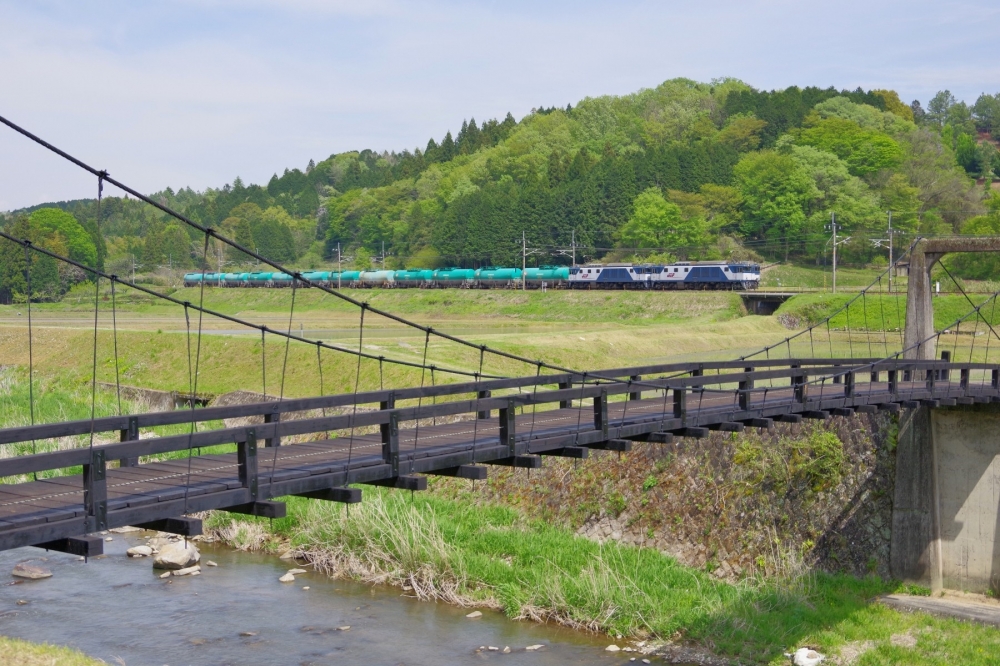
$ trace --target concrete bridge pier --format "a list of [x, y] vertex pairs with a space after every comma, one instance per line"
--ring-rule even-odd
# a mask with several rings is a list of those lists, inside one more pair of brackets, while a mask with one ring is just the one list
[[920, 408], [904, 412], [900, 418], [898, 438], [890, 556], [890, 569], [895, 578], [929, 587], [936, 593], [944, 588], [983, 593], [1000, 591], [1000, 404], [983, 404], [946, 408]]

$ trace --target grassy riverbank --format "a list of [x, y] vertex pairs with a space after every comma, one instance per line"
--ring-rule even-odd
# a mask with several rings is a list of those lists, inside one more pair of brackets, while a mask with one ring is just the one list
[[465, 605], [497, 608], [514, 618], [559, 622], [636, 640], [655, 638], [690, 643], [744, 663], [787, 664], [783, 651], [809, 644], [830, 655], [862, 653], [855, 664], [991, 664], [1000, 646], [1000, 635], [995, 630], [921, 615], [899, 613], [874, 602], [877, 595], [898, 590], [898, 585], [875, 577], [859, 578], [795, 571], [767, 579], [749, 578], [734, 584], [718, 581], [701, 570], [684, 567], [658, 551], [611, 543], [601, 545], [577, 536], [567, 529], [528, 519], [512, 508], [455, 501], [428, 494], [411, 494], [365, 489], [365, 502], [348, 510], [341, 506], [290, 497], [288, 518], [272, 521], [215, 513], [208, 523], [234, 546], [277, 550], [289, 545], [330, 575], [400, 586], [410, 594]]
[[88, 657], [82, 653], [73, 649], [43, 644], [36, 644], [12, 638], [0, 637], [0, 664], [15, 664], [19, 666], [96, 666], [105, 662]]

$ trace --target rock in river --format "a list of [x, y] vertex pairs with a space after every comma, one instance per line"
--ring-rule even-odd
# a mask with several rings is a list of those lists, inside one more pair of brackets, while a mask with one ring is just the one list
[[182, 541], [178, 541], [162, 546], [154, 559], [153, 567], [157, 569], [177, 570], [188, 568], [196, 564], [200, 561], [200, 554], [196, 546], [190, 543], [186, 543]]
[[127, 551], [127, 555], [132, 558], [145, 557], [149, 556], [153, 554], [153, 550], [151, 547], [143, 545], [131, 547]]
[[29, 579], [44, 579], [52, 576], [52, 572], [44, 568], [24, 563], [19, 563], [14, 568], [12, 572], [12, 576]]

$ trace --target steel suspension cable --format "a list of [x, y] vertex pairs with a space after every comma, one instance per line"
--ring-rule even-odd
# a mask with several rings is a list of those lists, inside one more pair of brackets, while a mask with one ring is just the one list
[[[278, 403], [283, 402], [289, 350], [291, 339], [290, 335], [293, 327], [294, 311], [296, 299], [297, 287], [297, 279], [293, 277], [292, 284], [292, 292], [289, 316], [288, 331], [289, 337], [286, 337], [286, 346], [284, 352], [279, 392]], [[276, 461], [279, 445], [278, 437], [272, 438], [273, 448], [271, 467], [268, 484], [269, 494], [273, 483], [273, 479], [276, 467]]]
[[118, 412], [118, 416], [122, 415], [120, 373], [116, 318], [116, 280], [112, 278], [111, 285], [112, 317], [113, 331], [113, 341], [115, 368], [116, 390]]
[[[418, 417], [415, 422], [413, 449], [413, 453], [416, 453], [419, 435], [420, 426], [419, 411], [422, 405], [422, 399], [423, 397], [422, 392], [418, 397], [418, 403], [417, 407], [418, 411]], [[430, 335], [429, 329], [425, 335], [425, 343], [423, 353], [422, 365], [426, 365]], [[425, 370], [421, 370], [421, 377], [420, 388], [423, 389], [425, 381]]]

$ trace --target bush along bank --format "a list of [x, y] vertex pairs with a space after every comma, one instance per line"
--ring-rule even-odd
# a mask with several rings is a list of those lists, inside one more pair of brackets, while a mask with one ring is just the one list
[[[364, 503], [350, 507], [288, 497], [289, 517], [275, 521], [216, 513], [206, 523], [213, 533], [235, 547], [295, 554], [330, 575], [395, 586], [416, 597], [503, 611], [512, 618], [551, 621], [618, 637], [699, 647], [733, 663], [787, 664], [784, 653], [806, 644], [837, 659], [833, 663], [988, 664], [1000, 646], [1000, 634], [991, 629], [894, 611], [875, 602], [878, 596], [902, 587], [876, 575], [856, 576], [825, 571], [808, 558], [784, 554], [769, 563], [745, 567], [739, 576], [720, 576], [712, 566], [686, 566], [659, 548], [607, 539], [602, 542], [576, 535], [571, 516], [590, 517], [581, 509], [553, 510], [548, 503], [529, 504], [527, 487], [550, 488], [539, 496], [579, 497], [576, 492], [596, 492], [596, 487], [573, 488], [573, 477], [582, 482], [596, 461], [564, 464], [548, 461], [543, 477], [499, 474], [487, 484], [436, 482], [434, 492], [415, 494], [365, 488]], [[779, 510], [793, 512], [796, 501], [819, 516], [796, 492], [833, 497], [858, 462], [858, 451], [880, 445], [859, 433], [869, 427], [855, 420], [712, 441], [713, 451], [701, 463], [701, 484], [739, 453], [745, 497], [752, 497], [751, 486], [771, 486], [771, 497], [787, 489], [793, 498]], [[657, 488], [666, 496], [672, 466], [693, 453], [679, 452], [656, 475], [656, 484], [640, 482], [635, 498], [609, 482], [604, 491], [621, 493], [619, 517]], [[693, 506], [708, 496], [679, 486], [674, 492]], [[603, 467], [626, 466], [639, 453], [605, 460]], [[865, 560], [846, 558], [845, 568], [869, 569]], [[781, 457], [770, 459], [767, 452], [784, 438]], [[832, 553], [851, 553], [850, 544], [831, 548]], [[842, 475], [838, 483], [827, 484], [834, 468]], [[498, 496], [520, 505], [500, 506]], [[869, 469], [880, 469], [875, 453]], [[890, 421], [884, 446], [892, 439]], [[731, 504], [743, 502], [734, 492]], [[835, 454], [840, 441], [843, 459]], [[677, 522], [667, 515], [664, 525]], [[532, 516], [545, 513], [547, 521]]]

